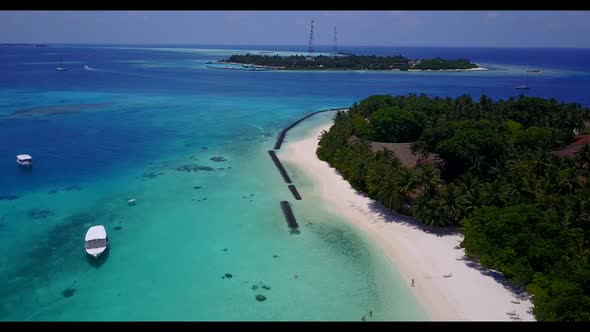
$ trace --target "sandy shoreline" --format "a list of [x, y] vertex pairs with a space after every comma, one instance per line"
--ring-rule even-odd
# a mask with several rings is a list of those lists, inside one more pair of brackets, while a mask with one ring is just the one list
[[503, 284], [503, 278], [482, 272], [469, 261], [464, 260], [464, 250], [457, 248], [463, 236], [443, 230], [429, 230], [409, 218], [384, 209], [381, 205], [353, 189], [337, 172], [326, 163], [318, 159], [315, 153], [317, 147], [319, 134], [324, 130], [328, 130], [331, 124], [325, 124], [313, 129], [310, 135], [298, 141], [286, 143], [278, 154], [281, 159], [303, 171], [317, 184], [314, 189], [329, 204], [328, 208], [336, 214], [340, 215], [375, 240], [394, 266], [408, 281], [409, 288], [411, 279], [415, 278], [415, 287], [410, 288], [429, 315], [432, 320], [443, 321], [464, 320], [471, 321], [512, 321], [508, 312], [515, 312], [522, 321], [535, 321], [531, 312], [532, 304], [527, 298], [519, 298]]
[[[306, 69], [287, 69], [284, 67], [280, 67], [266, 66], [253, 64], [219, 61], [218, 61], [213, 64], [226, 64], [241, 65], [253, 67], [258, 68], [264, 68], [274, 70], [299, 71], [339, 71], [343, 72], [350, 71], [368, 71], [381, 72], [396, 71], [400, 71], [399, 69], [381, 70], [374, 70], [352, 69], [328, 69], [330, 68], [322, 69], [312, 69], [314, 70]], [[408, 69], [407, 72], [452, 72], [475, 71], [485, 71], [490, 70], [487, 68], [478, 66], [478, 67], [466, 69], [442, 69], [438, 70], [428, 69]]]

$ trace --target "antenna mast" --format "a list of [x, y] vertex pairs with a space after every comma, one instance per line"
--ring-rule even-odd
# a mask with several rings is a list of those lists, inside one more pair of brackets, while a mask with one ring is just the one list
[[314, 26], [314, 22], [312, 19], [311, 23], [311, 27], [309, 39], [309, 47], [308, 51], [310, 54], [314, 52], [313, 45], [313, 36]]
[[337, 46], [337, 30], [335, 25], [334, 30], [334, 39], [333, 52], [335, 55], [338, 51]]

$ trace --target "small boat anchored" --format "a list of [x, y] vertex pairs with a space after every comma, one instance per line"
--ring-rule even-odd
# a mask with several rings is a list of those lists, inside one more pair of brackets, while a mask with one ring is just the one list
[[64, 67], [62, 67], [62, 59], [60, 56], [60, 63], [59, 67], [56, 67], [56, 71], [65, 71], [68, 70]]
[[20, 165], [24, 167], [31, 167], [32, 165], [32, 158], [30, 155], [26, 154], [21, 154], [16, 156], [16, 162]]
[[523, 89], [529, 89], [528, 82], [528, 73], [525, 78], [525, 84], [519, 85], [518, 85], [514, 88], [522, 90]]
[[108, 245], [108, 237], [105, 229], [103, 225], [97, 225], [89, 228], [86, 234], [85, 239], [85, 249], [87, 253], [91, 256], [96, 259], [107, 249]]

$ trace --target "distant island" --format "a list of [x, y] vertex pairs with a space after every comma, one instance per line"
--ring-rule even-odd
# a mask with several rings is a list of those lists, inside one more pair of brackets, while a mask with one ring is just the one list
[[401, 55], [393, 56], [371, 56], [348, 54], [338, 54], [334, 56], [321, 55], [315, 56], [293, 55], [289, 56], [249, 54], [243, 55], [232, 55], [227, 59], [219, 60], [219, 62], [224, 63], [240, 64], [246, 67], [250, 66], [276, 69], [295, 70], [398, 70], [402, 71], [415, 70], [468, 70], [480, 68], [475, 64], [466, 59], [447, 60], [439, 57], [432, 59], [410, 59]]
[[5, 47], [46, 47], [49, 45], [41, 44], [36, 44], [18, 43], [0, 43], [0, 47], [4, 46]]

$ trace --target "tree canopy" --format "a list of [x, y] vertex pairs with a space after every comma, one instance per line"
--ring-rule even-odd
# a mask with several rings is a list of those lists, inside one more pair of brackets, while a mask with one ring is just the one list
[[[455, 98], [430, 98], [425, 95], [392, 96], [376, 94], [356, 103], [347, 111], [337, 111], [332, 128], [321, 135], [317, 155], [332, 165], [358, 190], [363, 191], [386, 207], [414, 217], [428, 225], [456, 227], [464, 233], [463, 245], [468, 256], [479, 260], [482, 266], [500, 271], [516, 285], [529, 291], [534, 297], [534, 314], [538, 320], [564, 321], [590, 320], [590, 145], [582, 146], [573, 157], [557, 157], [550, 152], [573, 141], [574, 130], [582, 130], [590, 117], [590, 109], [574, 103], [560, 103], [555, 100], [524, 96], [495, 101], [483, 95], [478, 102], [466, 95]], [[370, 141], [391, 142], [412, 142], [412, 150], [419, 155], [436, 154], [439, 159], [435, 164], [419, 164], [411, 168], [405, 167], [394, 153], [388, 150], [373, 152], [370, 147]]]
[[231, 55], [228, 59], [220, 61], [249, 65], [253, 65], [289, 69], [300, 69], [304, 70], [323, 69], [375, 70], [390, 70], [394, 69], [403, 70], [415, 69], [420, 70], [441, 70], [464, 69], [476, 68], [478, 66], [465, 59], [451, 60], [439, 58], [428, 60], [411, 60], [401, 55], [393, 56], [359, 55], [350, 54], [333, 56], [321, 55], [316, 56], [292, 55], [290, 56], [247, 54], [241, 55]]

